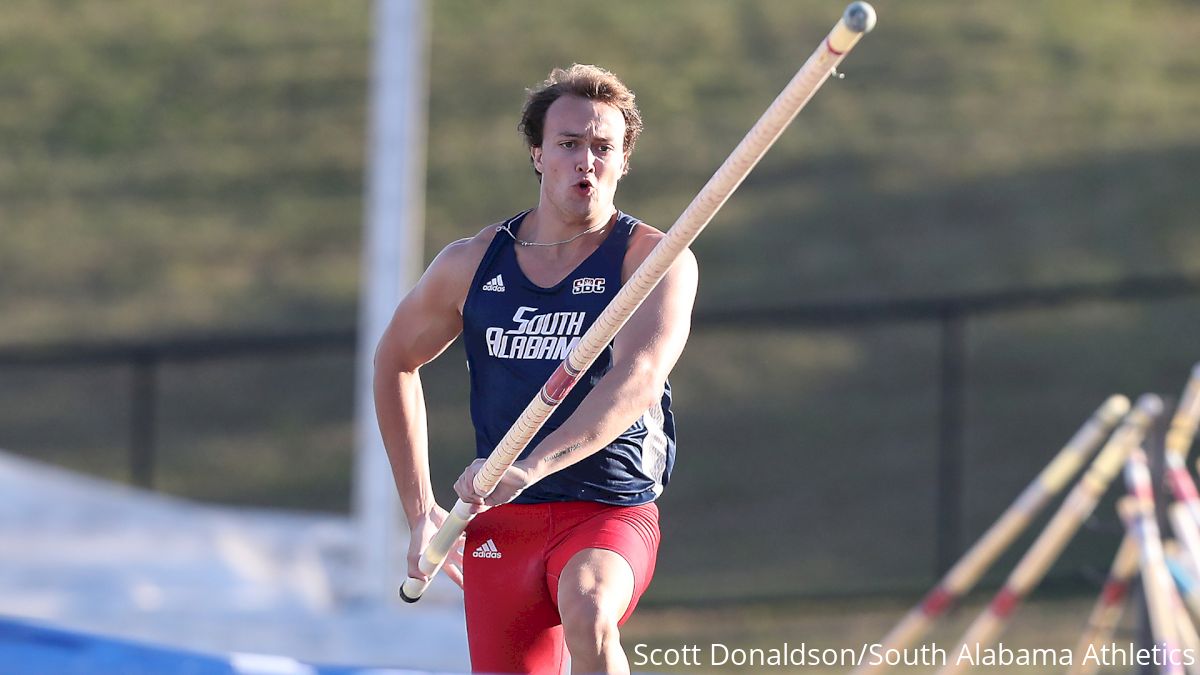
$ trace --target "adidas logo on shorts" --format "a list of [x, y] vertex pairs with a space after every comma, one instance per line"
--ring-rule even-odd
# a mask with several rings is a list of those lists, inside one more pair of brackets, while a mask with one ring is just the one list
[[489, 539], [485, 543], [481, 545], [472, 553], [472, 557], [479, 558], [491, 558], [498, 559], [502, 557], [502, 554], [498, 550], [493, 540]]
[[498, 275], [481, 287], [483, 291], [501, 292], [501, 293], [505, 292], [505, 285], [501, 275]]

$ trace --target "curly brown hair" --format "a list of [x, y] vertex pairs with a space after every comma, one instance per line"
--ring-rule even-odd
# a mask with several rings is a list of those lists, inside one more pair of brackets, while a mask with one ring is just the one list
[[[606, 103], [618, 109], [622, 114], [626, 125], [623, 143], [623, 154], [628, 161], [643, 127], [641, 114], [636, 105], [634, 93], [612, 72], [594, 65], [574, 64], [567, 69], [555, 68], [543, 82], [528, 91], [518, 128], [529, 148], [542, 146], [546, 114], [552, 103], [565, 94]], [[534, 171], [540, 175], [535, 166]]]

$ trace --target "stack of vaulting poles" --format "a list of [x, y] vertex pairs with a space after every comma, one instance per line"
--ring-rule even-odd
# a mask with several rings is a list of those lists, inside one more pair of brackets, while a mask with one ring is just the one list
[[[1200, 574], [1200, 495], [1186, 461], [1200, 422], [1200, 366], [1195, 365], [1173, 414], [1163, 446], [1164, 486], [1153, 483], [1144, 441], [1157, 419], [1164, 414], [1164, 401], [1155, 394], [1143, 394], [1133, 406], [1125, 396], [1113, 395], [1101, 405], [1051, 461], [980, 538], [879, 643], [873, 654], [900, 653], [918, 643], [938, 620], [969, 591], [1055, 497], [1062, 493], [1090, 458], [1088, 466], [997, 593], [969, 627], [938, 672], [945, 674], [967, 669], [971, 662], [953, 657], [966, 648], [988, 647], [998, 640], [1022, 601], [1040, 582], [1122, 471], [1128, 494], [1118, 500], [1119, 516], [1125, 527], [1109, 573], [1071, 659], [1070, 672], [1082, 675], [1096, 671], [1100, 659], [1084, 657], [1111, 640], [1130, 597], [1129, 588], [1139, 574], [1154, 642], [1161, 655], [1155, 663], [1161, 672], [1200, 675]], [[862, 662], [853, 672], [862, 674], [887, 669], [886, 658]], [[1170, 524], [1168, 536], [1159, 525], [1160, 517]], [[1166, 513], [1158, 513], [1158, 503], [1168, 503]], [[1198, 658], [1183, 658], [1188, 652]]]

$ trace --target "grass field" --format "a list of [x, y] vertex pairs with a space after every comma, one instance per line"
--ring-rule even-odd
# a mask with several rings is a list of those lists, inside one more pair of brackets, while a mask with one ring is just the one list
[[[1099, 6], [1078, 0], [1019, 10], [1001, 4], [878, 1], [880, 24], [844, 64], [849, 77], [825, 88], [695, 246], [704, 274], [699, 306], [927, 294], [1110, 279], [1138, 273], [1199, 271], [1195, 223], [1200, 95], [1191, 84], [1200, 68], [1192, 40], [1200, 24], [1200, 9], [1171, 0]], [[0, 344], [75, 336], [133, 336], [219, 328], [339, 326], [352, 323], [357, 292], [371, 7], [367, 0], [223, 1], [180, 9], [145, 0], [90, 3], [13, 0], [0, 31], [0, 165], [3, 230]], [[552, 10], [521, 1], [442, 0], [431, 5], [426, 258], [451, 241], [528, 205], [536, 186], [514, 127], [523, 91], [557, 63], [603, 63], [628, 79], [648, 122], [618, 204], [661, 228], [669, 225], [830, 27], [843, 6], [826, 0], [673, 0], [562, 4]]]

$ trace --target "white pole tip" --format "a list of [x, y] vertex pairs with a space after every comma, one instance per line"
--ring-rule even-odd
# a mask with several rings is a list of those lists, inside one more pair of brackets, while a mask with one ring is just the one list
[[1156, 394], [1149, 393], [1139, 396], [1137, 403], [1137, 407], [1144, 413], [1152, 417], [1157, 417], [1162, 414], [1164, 406], [1162, 399]]
[[843, 20], [848, 28], [852, 31], [859, 33], [866, 33], [872, 30], [876, 23], [876, 12], [868, 2], [857, 1], [850, 4], [846, 9], [843, 16]]
[[1115, 417], [1122, 417], [1129, 411], [1131, 404], [1127, 396], [1116, 394], [1109, 397], [1104, 405], [1104, 412], [1108, 415]]

